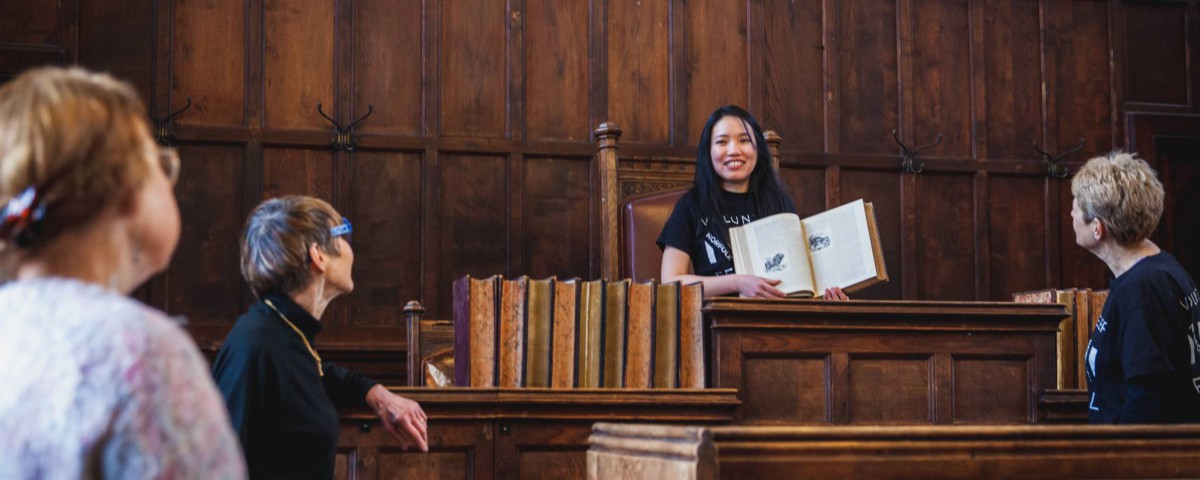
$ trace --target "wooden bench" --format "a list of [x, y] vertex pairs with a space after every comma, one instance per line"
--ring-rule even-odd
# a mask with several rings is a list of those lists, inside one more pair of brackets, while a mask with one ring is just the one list
[[693, 427], [598, 423], [594, 428], [587, 457], [589, 479], [755, 479], [945, 479], [1200, 478], [1200, 426], [968, 426], [786, 427], [746, 426]]

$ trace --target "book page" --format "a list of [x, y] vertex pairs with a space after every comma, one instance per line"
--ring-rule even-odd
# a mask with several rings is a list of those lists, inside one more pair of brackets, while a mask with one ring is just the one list
[[806, 254], [801, 243], [804, 238], [798, 215], [788, 213], [770, 216], [729, 230], [734, 253], [735, 272], [741, 274], [748, 274], [770, 279], [778, 279], [783, 282], [775, 287], [789, 295], [796, 293], [813, 293], [812, 275]]
[[877, 274], [869, 229], [866, 222], [866, 212], [863, 200], [860, 199], [803, 220], [817, 294], [822, 293], [827, 287], [838, 286], [844, 288], [862, 281], [875, 278]]

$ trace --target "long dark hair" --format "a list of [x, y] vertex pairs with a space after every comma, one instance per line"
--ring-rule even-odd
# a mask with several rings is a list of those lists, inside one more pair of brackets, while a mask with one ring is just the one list
[[794, 203], [772, 165], [772, 157], [761, 128], [755, 118], [743, 108], [733, 105], [726, 105], [715, 110], [708, 119], [703, 129], [697, 150], [694, 184], [689, 193], [700, 210], [697, 218], [720, 216], [724, 210], [721, 194], [721, 180], [712, 165], [711, 147], [713, 130], [716, 123], [725, 117], [731, 116], [740, 119], [753, 138], [757, 155], [756, 165], [750, 176], [748, 192], [750, 196], [751, 204], [758, 219], [778, 213], [795, 211]]

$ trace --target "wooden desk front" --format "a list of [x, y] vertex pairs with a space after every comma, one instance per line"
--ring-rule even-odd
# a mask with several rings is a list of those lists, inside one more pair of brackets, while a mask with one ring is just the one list
[[342, 415], [335, 478], [363, 480], [393, 478], [544, 479], [565, 480], [586, 478], [586, 453], [593, 422], [604, 421], [697, 424], [728, 424], [738, 403], [734, 392], [729, 390], [534, 389], [393, 388], [394, 393], [419, 402], [428, 417], [429, 453], [404, 452], [373, 415], [367, 412], [346, 412]]
[[1056, 387], [1056, 331], [1066, 313], [1062, 305], [960, 302], [761, 300], [722, 298], [707, 301], [704, 311], [712, 331], [711, 386], [737, 389], [742, 405], [737, 417], [740, 424], [1014, 424], [1038, 422], [1037, 403], [1042, 392]]

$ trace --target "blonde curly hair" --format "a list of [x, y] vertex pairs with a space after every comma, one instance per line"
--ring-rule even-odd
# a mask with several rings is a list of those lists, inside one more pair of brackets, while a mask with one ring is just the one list
[[1119, 245], [1130, 245], [1145, 239], [1154, 231], [1162, 215], [1164, 200], [1164, 188], [1156, 173], [1148, 163], [1134, 154], [1115, 151], [1089, 160], [1072, 178], [1071, 190], [1087, 223], [1098, 218]]

